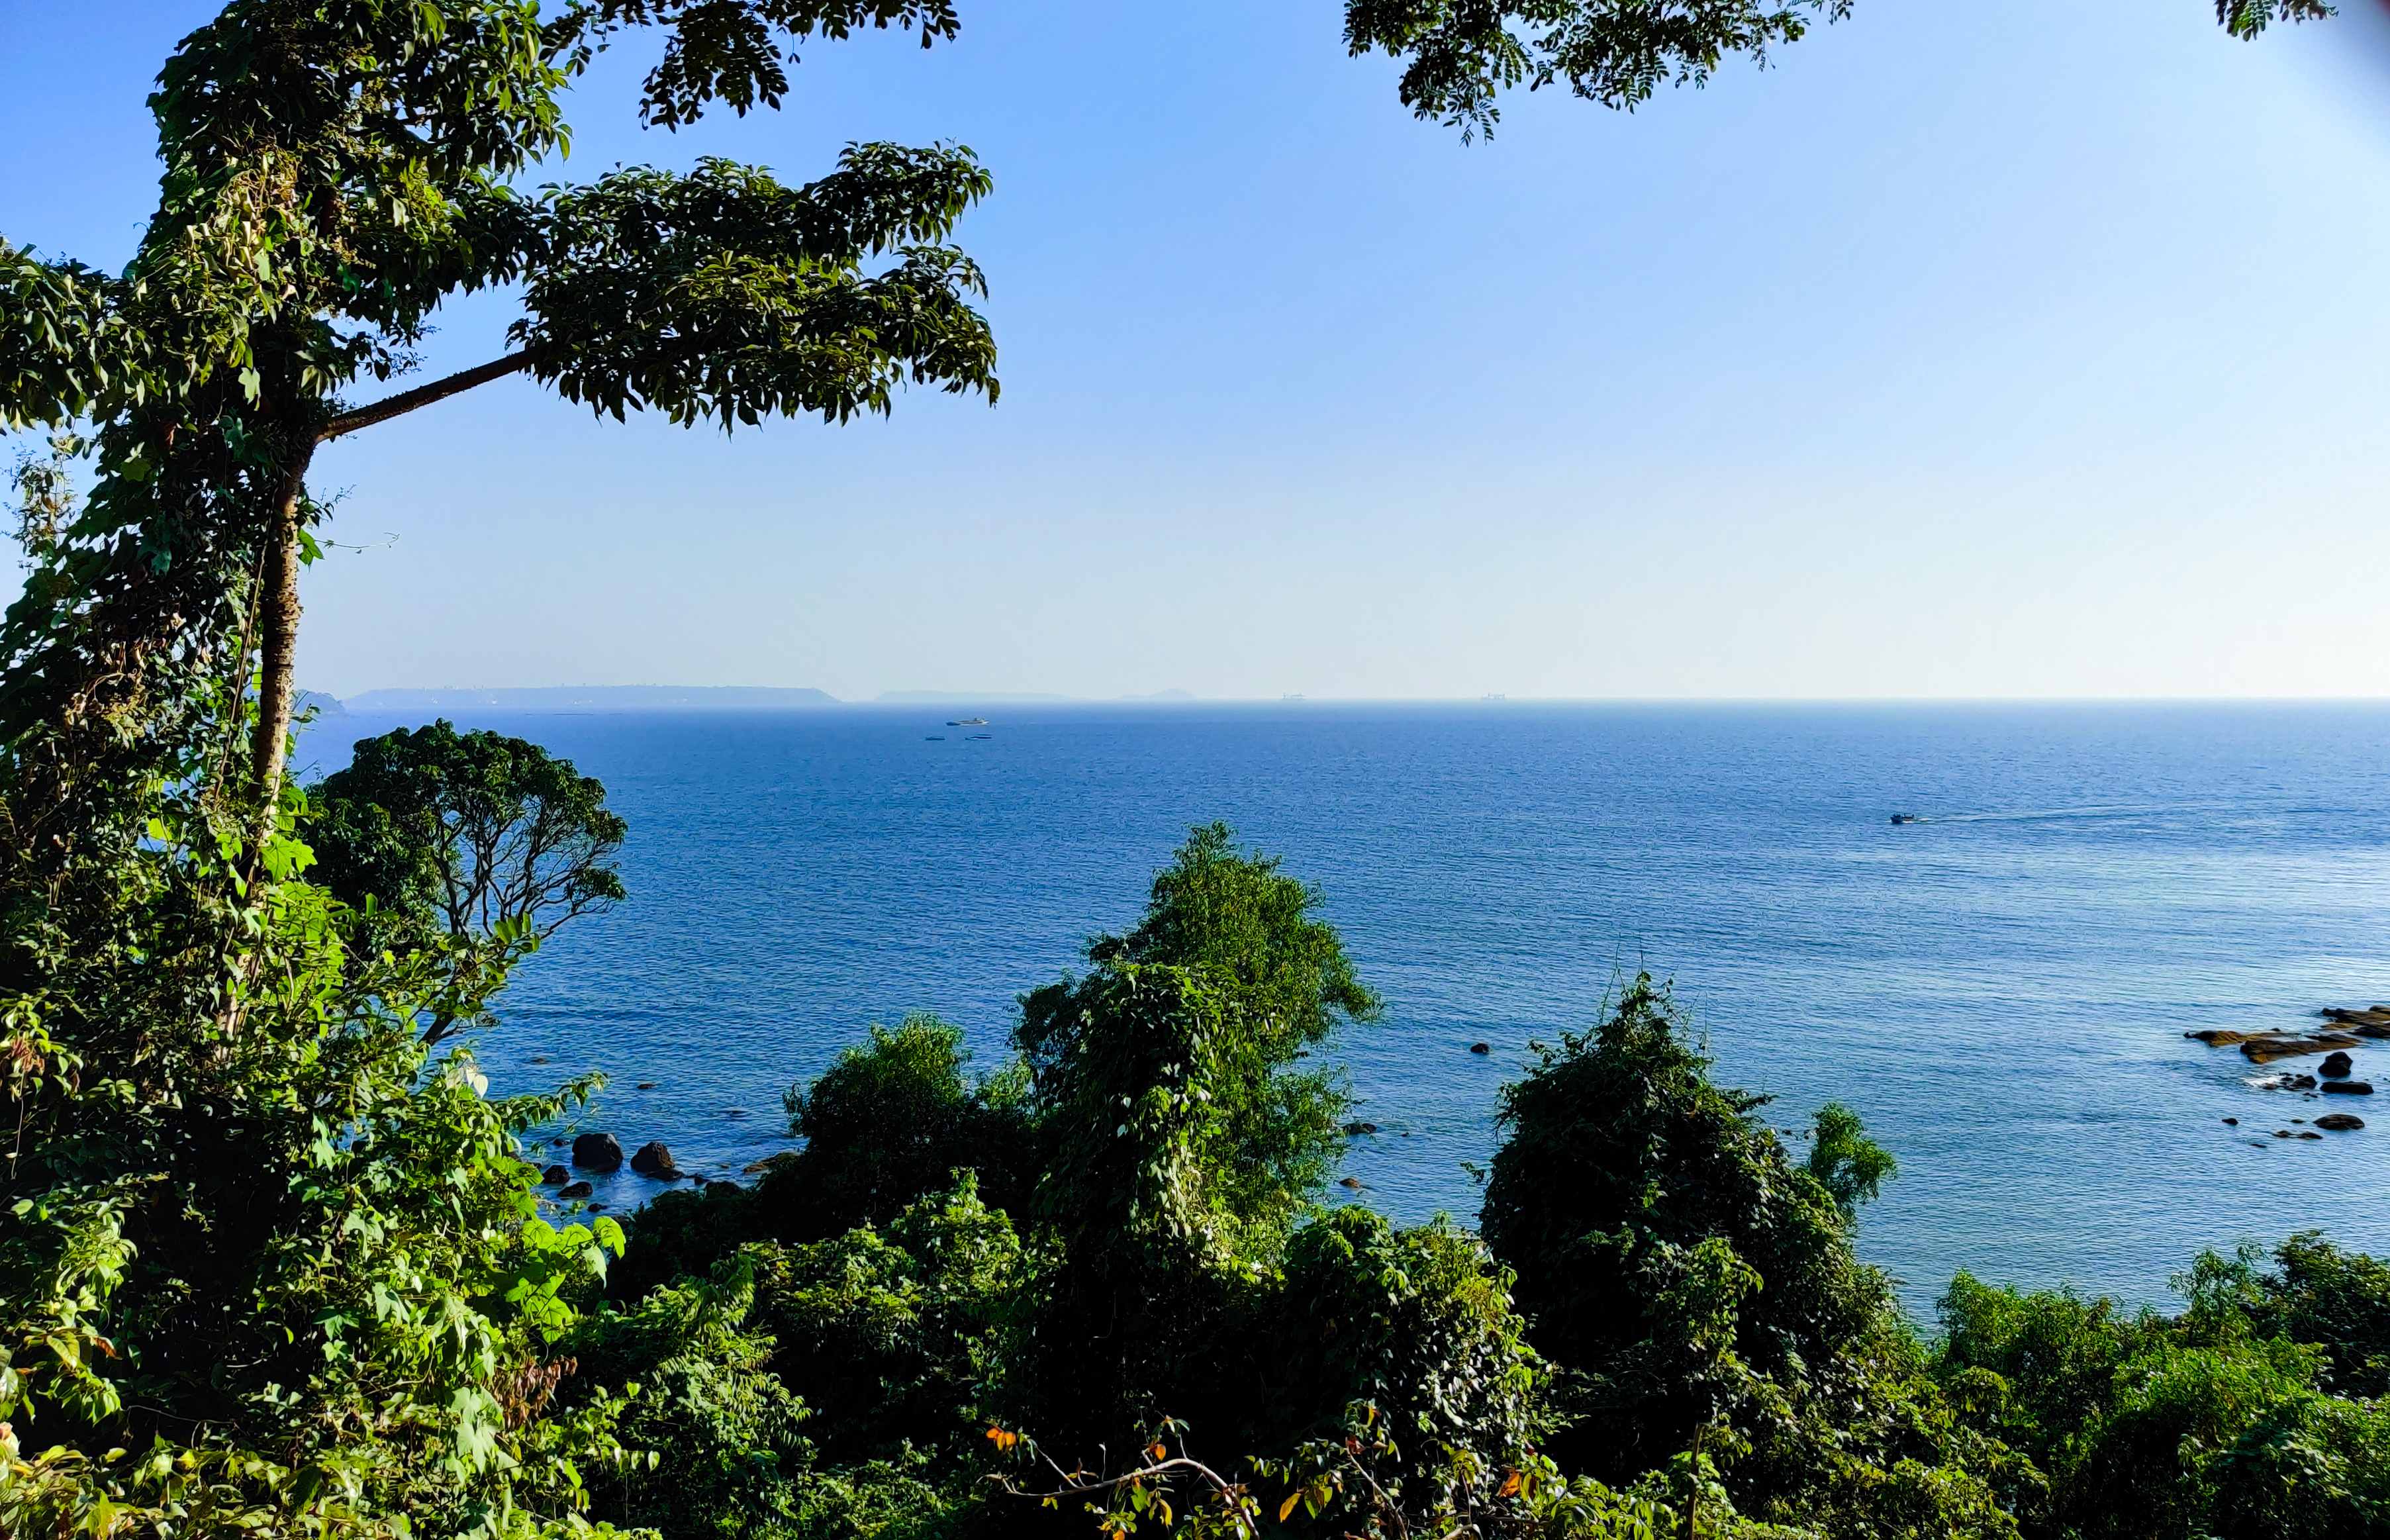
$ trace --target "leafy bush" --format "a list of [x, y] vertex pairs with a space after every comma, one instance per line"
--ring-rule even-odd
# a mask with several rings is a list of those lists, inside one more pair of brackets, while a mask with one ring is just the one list
[[2181, 1281], [2190, 1307], [2174, 1318], [2062, 1291], [2032, 1293], [1988, 1287], [1961, 1275], [1942, 1302], [1945, 1333], [1934, 1371], [1981, 1428], [2028, 1459], [2048, 1482], [2041, 1500], [2015, 1504], [2026, 1534], [2051, 1538], [2357, 1535], [2390, 1534], [2390, 1484], [2381, 1455], [2386, 1424], [2379, 1402], [2332, 1396], [2335, 1381], [2366, 1374], [2384, 1318], [2380, 1264], [2304, 1235], [2282, 1243], [2268, 1271], [2255, 1250], [2201, 1257]]
[[777, 1377], [764, 1371], [773, 1342], [748, 1328], [756, 1290], [752, 1263], [741, 1257], [721, 1266], [711, 1280], [687, 1280], [650, 1291], [626, 1313], [605, 1312], [584, 1322], [572, 1340], [576, 1380], [619, 1391], [623, 1400], [617, 1433], [633, 1455], [616, 1481], [598, 1484], [596, 1508], [608, 1519], [691, 1539], [795, 1534], [812, 1451], [800, 1431], [807, 1410]]
[[849, 1466], [933, 1454], [950, 1469], [964, 1468], [980, 1450], [1009, 1310], [1024, 1280], [1026, 1263], [1009, 1216], [983, 1203], [974, 1179], [966, 1173], [955, 1188], [919, 1201], [892, 1220], [884, 1233], [861, 1227], [831, 1239], [794, 1247], [762, 1245], [751, 1249], [760, 1292], [759, 1315], [775, 1336], [774, 1370], [822, 1415], [816, 1433], [829, 1458]]
[[804, 1149], [769, 1172], [759, 1191], [760, 1218], [773, 1235], [798, 1241], [822, 1239], [857, 1226], [885, 1225], [906, 1207], [948, 1187], [957, 1169], [971, 1170], [998, 1206], [1016, 1207], [1029, 1180], [1024, 1076], [1016, 1069], [973, 1083], [965, 1075], [970, 1056], [958, 1029], [928, 1015], [914, 1015], [893, 1029], [874, 1025], [866, 1043], [846, 1048], [820, 1077], [785, 1096], [792, 1132], [805, 1140]]

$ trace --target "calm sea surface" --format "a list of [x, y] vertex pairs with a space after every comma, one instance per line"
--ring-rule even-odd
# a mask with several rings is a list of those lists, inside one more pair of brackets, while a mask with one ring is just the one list
[[[2196, 1249], [2319, 1226], [2347, 1243], [2390, 1253], [2390, 1043], [2356, 1054], [2386, 1094], [2323, 1102], [2254, 1088], [2242, 1057], [2186, 1041], [2189, 1029], [2304, 1027], [2322, 1005], [2390, 1002], [2390, 708], [2368, 706], [1485, 706], [994, 707], [987, 742], [944, 725], [954, 709], [861, 707], [774, 713], [469, 718], [538, 740], [602, 779], [633, 829], [622, 859], [630, 902], [567, 930], [524, 968], [482, 1051], [497, 1090], [531, 1089], [593, 1067], [613, 1082], [584, 1125], [670, 1143], [686, 1169], [728, 1174], [784, 1145], [780, 1096], [875, 1021], [929, 1009], [963, 1025], [987, 1068], [998, 1061], [1020, 993], [1069, 969], [1085, 936], [1134, 921], [1149, 878], [1191, 823], [1222, 817], [1313, 882], [1388, 1012], [1339, 1046], [1375, 1136], [1353, 1141], [1347, 1165], [1368, 1201], [1406, 1220], [1477, 1209], [1468, 1165], [1491, 1152], [1495, 1095], [1531, 1039], [1591, 1022], [1615, 980], [1640, 968], [1672, 979], [1729, 1082], [1775, 1094], [1777, 1121], [1798, 1125], [1826, 1098], [1852, 1103], [1903, 1165], [1862, 1236], [1921, 1314], [1953, 1271], [2156, 1300]], [[320, 724], [301, 755], [328, 768], [389, 720], [357, 715]], [[2375, 1126], [2316, 1142], [2267, 1136], [2332, 1109], [2358, 1110]], [[599, 1194], [619, 1205], [652, 1189], [626, 1174]]]

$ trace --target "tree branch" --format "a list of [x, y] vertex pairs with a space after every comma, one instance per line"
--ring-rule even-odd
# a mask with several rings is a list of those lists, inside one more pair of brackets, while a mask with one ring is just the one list
[[331, 418], [319, 432], [318, 442], [327, 442], [395, 417], [529, 367], [532, 360], [528, 352], [520, 351]]

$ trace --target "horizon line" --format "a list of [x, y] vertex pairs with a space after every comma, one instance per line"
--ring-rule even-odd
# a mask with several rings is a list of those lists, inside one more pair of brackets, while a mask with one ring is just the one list
[[308, 688], [301, 696], [347, 704], [378, 695], [507, 695], [668, 691], [812, 696], [816, 700], [783, 702], [787, 709], [818, 709], [823, 706], [898, 707], [972, 703], [1027, 705], [1348, 705], [1390, 704], [1442, 705], [1871, 705], [2390, 704], [2388, 694], [1948, 694], [1780, 695], [1686, 694], [1526, 695], [1495, 692], [1473, 695], [1335, 695], [1291, 692], [1277, 695], [1204, 695], [1179, 690], [1106, 695], [1011, 689], [983, 692], [888, 688], [869, 697], [842, 697], [817, 687], [639, 683], [610, 685], [377, 687], [344, 696]]

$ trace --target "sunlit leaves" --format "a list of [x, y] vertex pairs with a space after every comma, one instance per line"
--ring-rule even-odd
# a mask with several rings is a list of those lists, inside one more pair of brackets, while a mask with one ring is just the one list
[[[1399, 96], [1418, 116], [1459, 127], [1465, 137], [1491, 131], [1498, 120], [1498, 98], [1507, 89], [1563, 84], [1574, 95], [1613, 109], [1631, 110], [1666, 85], [1702, 85], [1728, 60], [1739, 57], [1765, 68], [1776, 47], [1800, 41], [1813, 26], [1847, 18], [1855, 0], [1346, 0], [1345, 41], [1352, 55], [1381, 52], [1404, 62]], [[2235, 37], [2254, 37], [2276, 21], [2311, 20], [2332, 14], [2330, 0], [2216, 0], [2217, 19]]]
[[551, 190], [542, 250], [524, 299], [531, 314], [513, 333], [536, 376], [604, 414], [654, 408], [683, 423], [752, 424], [770, 415], [817, 414], [830, 421], [890, 410], [895, 392], [908, 383], [996, 396], [994, 339], [970, 300], [985, 292], [979, 268], [960, 252], [938, 243], [991, 183], [968, 148], [850, 146], [833, 174], [794, 188], [756, 169], [712, 159], [686, 176], [635, 167], [585, 186]]
[[2217, 19], [2234, 37], [2254, 38], [2277, 21], [2294, 22], [2320, 19], [2334, 13], [2330, 0], [2216, 0]]
[[1461, 127], [1465, 135], [1491, 130], [1498, 118], [1497, 99], [1503, 91], [1523, 83], [1533, 90], [1564, 82], [1574, 94], [1612, 108], [1632, 109], [1665, 83], [1701, 84], [1730, 56], [1743, 55], [1764, 65], [1772, 47], [1800, 40], [1814, 23], [1847, 16], [1854, 0], [1347, 0], [1346, 46], [1355, 56], [1378, 50], [1406, 61], [1400, 97], [1418, 116]]
[[591, 35], [601, 36], [617, 27], [658, 25], [667, 30], [664, 56], [645, 79], [641, 113], [650, 122], [675, 128], [694, 120], [717, 100], [742, 115], [755, 107], [777, 108], [790, 86], [786, 70], [799, 61], [795, 45], [809, 38], [842, 39], [864, 28], [917, 31], [924, 47], [957, 35], [960, 21], [952, 0], [585, 0]]

